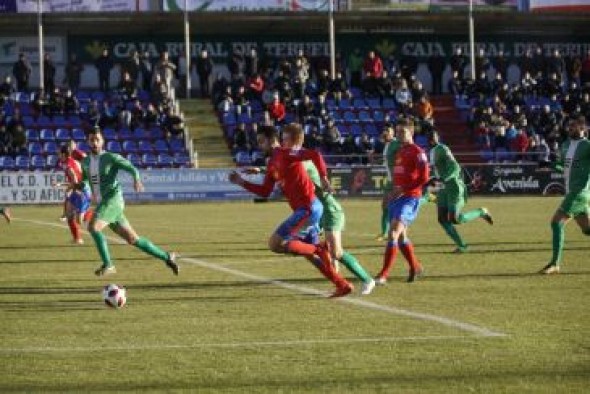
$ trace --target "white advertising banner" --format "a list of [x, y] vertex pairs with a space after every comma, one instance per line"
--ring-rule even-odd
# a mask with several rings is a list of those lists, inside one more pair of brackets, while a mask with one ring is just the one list
[[[213, 0], [188, 0], [188, 9], [192, 11], [286, 11], [327, 11], [330, 0]], [[179, 11], [184, 10], [184, 0], [163, 0], [163, 11]]]
[[52, 181], [59, 182], [63, 180], [63, 175], [55, 172], [2, 172], [0, 175], [0, 204], [4, 205], [25, 204], [47, 204], [62, 203], [65, 197], [64, 188], [55, 188], [51, 186]]
[[590, 11], [590, 0], [529, 0], [530, 10], [533, 11], [569, 11], [573, 12], [584, 11]]
[[[43, 12], [84, 12], [135, 11], [145, 11], [149, 10], [149, 0], [42, 0]], [[18, 0], [17, 5], [17, 11], [21, 13], [34, 13], [38, 12], [38, 0]]]
[[[24, 53], [30, 62], [34, 63], [38, 63], [39, 46], [37, 37], [8, 37], [0, 36], [0, 63], [13, 63], [17, 61], [20, 53]], [[47, 36], [44, 39], [44, 51], [49, 54], [55, 63], [62, 63], [66, 61], [65, 46], [65, 40], [63, 37]]]

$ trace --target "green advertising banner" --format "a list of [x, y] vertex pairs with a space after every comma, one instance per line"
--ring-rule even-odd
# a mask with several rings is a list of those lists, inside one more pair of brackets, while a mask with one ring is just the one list
[[[464, 53], [468, 53], [468, 36], [438, 35], [423, 34], [419, 35], [370, 34], [337, 34], [337, 49], [346, 56], [358, 48], [363, 54], [369, 50], [376, 50], [382, 57], [386, 58], [392, 55], [399, 59], [403, 56], [416, 56], [422, 61], [437, 51], [444, 56], [450, 56], [457, 47], [464, 48]], [[309, 57], [329, 57], [329, 47], [326, 36], [294, 36], [192, 36], [191, 53], [196, 54], [205, 48], [217, 62], [225, 61], [234, 49], [246, 54], [252, 48], [256, 48], [260, 54], [267, 53], [272, 57], [295, 56], [299, 49], [303, 49]], [[184, 47], [184, 40], [182, 36], [106, 36], [95, 35], [91, 36], [68, 36], [68, 48], [70, 53], [76, 53], [83, 62], [92, 62], [100, 53], [103, 47], [110, 48], [116, 60], [126, 59], [133, 51], [148, 52], [156, 58], [162, 50], [168, 50], [171, 57], [176, 57]], [[483, 48], [488, 56], [495, 57], [502, 50], [506, 56], [513, 58], [522, 57], [528, 49], [540, 44], [548, 56], [554, 49], [559, 49], [564, 56], [575, 55], [585, 55], [590, 48], [590, 34], [586, 37], [569, 37], [551, 39], [543, 38], [511, 36], [504, 35], [498, 36], [478, 37], [477, 48]]]

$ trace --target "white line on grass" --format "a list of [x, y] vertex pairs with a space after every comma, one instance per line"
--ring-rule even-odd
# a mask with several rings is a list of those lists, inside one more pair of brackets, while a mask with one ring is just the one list
[[[334, 299], [336, 301], [387, 313], [393, 315], [407, 317], [419, 320], [434, 322], [456, 329], [483, 337], [506, 337], [506, 334], [483, 327], [468, 323], [432, 314], [417, 312], [401, 308], [383, 305], [353, 297]], [[186, 257], [182, 257], [178, 260], [186, 262], [211, 270], [228, 274], [261, 283], [271, 284], [286, 289], [295, 291], [300, 293], [318, 296], [325, 296], [325, 292], [317, 289], [304, 286], [297, 285], [252, 274], [239, 270], [212, 263], [199, 259]], [[24, 222], [58, 228], [67, 228], [67, 226], [60, 224], [41, 221], [22, 219], [14, 219]], [[120, 238], [108, 237], [113, 243], [126, 244]]]
[[0, 354], [5, 353], [53, 353], [76, 352], [130, 351], [153, 350], [171, 350], [217, 348], [275, 347], [291, 347], [338, 344], [367, 343], [378, 343], [382, 344], [389, 343], [459, 340], [471, 340], [481, 338], [476, 336], [407, 336], [405, 337], [386, 337], [364, 338], [335, 338], [303, 340], [269, 341], [239, 342], [215, 343], [205, 343], [169, 345], [160, 344], [152, 345], [136, 345], [80, 347], [48, 347], [0, 348]]

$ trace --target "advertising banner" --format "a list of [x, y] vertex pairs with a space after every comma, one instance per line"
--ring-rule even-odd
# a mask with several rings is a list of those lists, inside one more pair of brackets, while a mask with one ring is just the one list
[[[295, 11], [328, 11], [329, 0], [213, 0], [188, 0], [187, 8], [191, 11]], [[184, 10], [185, 0], [163, 0], [163, 11], [180, 11]]]
[[[149, 0], [42, 0], [43, 12], [121, 12], [146, 11], [150, 9], [149, 4]], [[20, 13], [38, 13], [38, 0], [18, 0], [17, 3], [16, 11]]]
[[[326, 36], [293, 37], [289, 36], [217, 36], [196, 35], [191, 43], [191, 53], [199, 53], [202, 49], [206, 49], [215, 62], [225, 64], [227, 59], [234, 49], [242, 53], [248, 53], [251, 47], [257, 49], [259, 54], [266, 53], [275, 58], [283, 56], [294, 57], [299, 49], [303, 49], [309, 58], [329, 57], [329, 45]], [[357, 48], [363, 53], [369, 50], [376, 50], [384, 59], [392, 55], [398, 58], [409, 55], [414, 56], [423, 61], [437, 51], [443, 56], [451, 56], [456, 48], [464, 48], [464, 53], [468, 53], [469, 45], [466, 36], [410, 34], [401, 35], [387, 34], [347, 34], [341, 36], [337, 43], [339, 50], [347, 57]], [[97, 35], [88, 36], [70, 35], [68, 39], [68, 48], [84, 62], [93, 62], [105, 46], [110, 48], [116, 60], [120, 61], [127, 58], [134, 51], [147, 52], [156, 59], [160, 52], [165, 49], [170, 53], [171, 58], [177, 57], [184, 46], [183, 36], [119, 36]], [[539, 44], [548, 55], [558, 48], [564, 56], [575, 55], [584, 55], [590, 48], [590, 33], [586, 38], [560, 37], [551, 40], [533, 36], [478, 36], [475, 50], [483, 49], [487, 56], [495, 57], [501, 49], [507, 57], [514, 58], [523, 57], [527, 50]]]
[[480, 165], [468, 165], [463, 167], [464, 173], [464, 179], [471, 194], [513, 195], [517, 194], [552, 195], [565, 193], [565, 186], [563, 175], [548, 169], [541, 169], [535, 164], [516, 164], [512, 165], [506, 164], [484, 164]]
[[[17, 61], [20, 53], [24, 53], [31, 63], [38, 63], [39, 43], [37, 37], [12, 37], [0, 36], [0, 64], [11, 64]], [[49, 54], [55, 63], [62, 63], [66, 61], [65, 48], [65, 39], [61, 37], [51, 36], [44, 37], [44, 49], [45, 53]]]
[[578, 12], [590, 12], [590, 0], [529, 0], [529, 6], [531, 11], [548, 11], [552, 12], [555, 11]]
[[[518, 0], [473, 0], [473, 6], [475, 11], [508, 11], [518, 9]], [[456, 11], [458, 7], [465, 8], [469, 7], [470, 0], [430, 0], [431, 10], [436, 11]]]

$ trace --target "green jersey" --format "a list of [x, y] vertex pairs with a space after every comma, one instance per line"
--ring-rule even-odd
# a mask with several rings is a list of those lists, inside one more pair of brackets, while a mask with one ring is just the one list
[[439, 143], [430, 150], [430, 162], [433, 167], [435, 175], [438, 178], [445, 184], [451, 181], [461, 180], [461, 168], [449, 148], [445, 145]]
[[389, 182], [392, 183], [393, 181], [392, 173], [391, 172], [395, 163], [395, 157], [397, 153], [401, 146], [401, 143], [397, 140], [394, 139], [387, 144], [384, 150], [383, 157], [384, 155], [384, 164], [386, 167]]
[[97, 201], [114, 197], [122, 197], [122, 192], [120, 184], [117, 178], [119, 170], [127, 171], [136, 181], [139, 180], [139, 172], [131, 163], [120, 155], [108, 152], [104, 152], [98, 155], [91, 154], [82, 160], [82, 165], [83, 181], [90, 185], [93, 195]]
[[576, 194], [581, 193], [590, 192], [590, 141], [586, 139], [574, 140], [568, 139], [562, 146], [558, 163], [556, 168], [563, 171], [564, 175], [566, 189], [566, 193]]
[[327, 231], [334, 232], [343, 230], [345, 226], [345, 217], [342, 207], [333, 195], [324, 191], [321, 186], [321, 181], [319, 173], [314, 164], [310, 161], [305, 161], [303, 164], [306, 171], [311, 180], [314, 184], [315, 188], [315, 195], [322, 204], [324, 211], [321, 220], [321, 227]]

